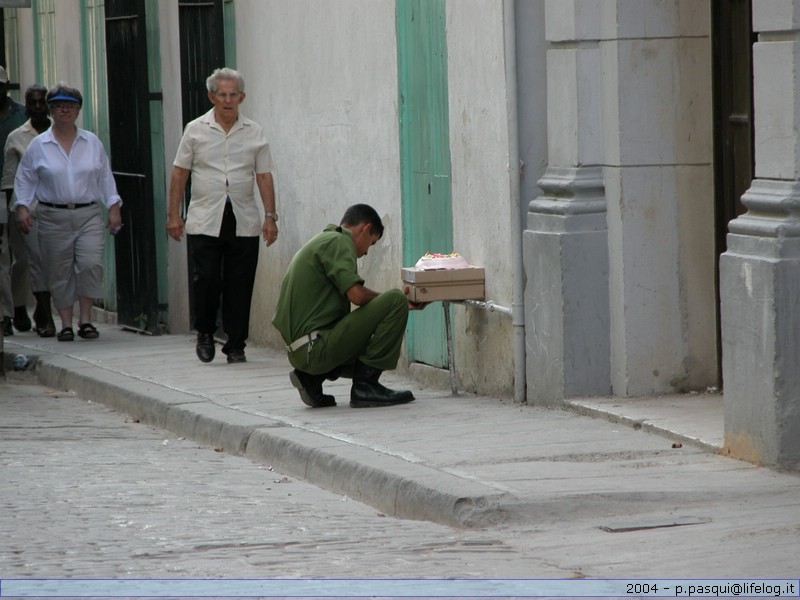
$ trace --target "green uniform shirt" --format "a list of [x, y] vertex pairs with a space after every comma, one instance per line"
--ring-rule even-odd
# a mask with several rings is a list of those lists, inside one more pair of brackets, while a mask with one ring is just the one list
[[323, 232], [314, 237], [299, 250], [290, 263], [282, 284], [275, 315], [272, 322], [281, 334], [287, 345], [312, 331], [329, 329], [350, 312], [351, 304], [346, 294], [353, 285], [365, 283], [357, 271], [357, 255], [351, 232], [346, 228], [328, 225]]

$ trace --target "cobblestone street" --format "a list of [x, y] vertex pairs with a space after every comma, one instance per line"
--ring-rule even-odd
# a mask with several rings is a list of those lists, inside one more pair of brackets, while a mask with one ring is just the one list
[[[35, 385], [11, 381], [2, 388], [2, 434], [0, 444], [3, 484], [0, 526], [4, 537], [0, 558], [2, 577], [300, 577], [519, 576], [530, 572], [530, 559], [498, 538], [496, 532], [464, 531], [424, 522], [398, 520], [382, 516], [372, 508], [271, 470], [269, 466], [256, 464], [137, 423], [101, 405]], [[564, 570], [536, 565], [539, 575], [565, 576]]]
[[[372, 507], [325, 490], [261, 464], [139, 422], [100, 403], [39, 385], [31, 373], [10, 373], [0, 388], [0, 466], [3, 476], [0, 498], [0, 578], [112, 578], [116, 579], [213, 578], [480, 578], [595, 579], [773, 577], [796, 577], [798, 538], [795, 477], [696, 452], [682, 458], [670, 455], [651, 464], [640, 456], [619, 459], [622, 471], [610, 471], [600, 463], [587, 465], [585, 481], [631, 489], [621, 495], [612, 493], [576, 494], [560, 473], [571, 465], [544, 461], [512, 471], [529, 480], [535, 502], [526, 517], [476, 529], [460, 529], [429, 522], [392, 518]], [[638, 478], [644, 468], [662, 469], [643, 489]], [[564, 416], [554, 415], [559, 427], [567, 428]], [[477, 454], [464, 456], [464, 460], [486, 459]], [[704, 487], [699, 479], [714, 480]]]

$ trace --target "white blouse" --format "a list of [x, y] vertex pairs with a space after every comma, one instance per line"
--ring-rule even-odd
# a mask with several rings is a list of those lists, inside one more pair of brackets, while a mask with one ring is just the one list
[[30, 207], [34, 200], [56, 204], [99, 202], [108, 207], [123, 203], [115, 184], [108, 157], [101, 141], [91, 132], [80, 129], [68, 155], [58, 142], [50, 129], [32, 140], [23, 156], [15, 177], [14, 188], [17, 199], [14, 205]]

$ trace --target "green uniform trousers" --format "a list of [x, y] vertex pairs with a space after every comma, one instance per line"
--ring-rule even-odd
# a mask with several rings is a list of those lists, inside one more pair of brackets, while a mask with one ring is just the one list
[[350, 312], [331, 329], [320, 331], [317, 339], [289, 354], [289, 360], [294, 368], [314, 375], [325, 374], [341, 367], [343, 376], [353, 376], [350, 368], [358, 361], [368, 366], [382, 370], [393, 370], [397, 364], [408, 318], [408, 299], [400, 289], [393, 289], [382, 293], [368, 303]]

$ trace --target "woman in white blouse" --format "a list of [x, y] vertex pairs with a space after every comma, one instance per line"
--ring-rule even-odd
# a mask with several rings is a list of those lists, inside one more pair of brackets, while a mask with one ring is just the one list
[[76, 123], [82, 103], [80, 91], [61, 83], [48, 91], [46, 98], [53, 122], [50, 129], [33, 140], [22, 158], [15, 179], [17, 221], [23, 233], [29, 233], [32, 223], [29, 208], [37, 198], [38, 230], [41, 256], [53, 300], [60, 317], [62, 327], [57, 337], [59, 341], [74, 341], [73, 308], [76, 300], [79, 304], [78, 337], [94, 340], [99, 335], [91, 320], [94, 300], [103, 296], [102, 276], [105, 238], [102, 203], [108, 210], [107, 228], [114, 234], [122, 225], [120, 208], [123, 202], [117, 192], [108, 157], [100, 140], [92, 133], [77, 127]]

